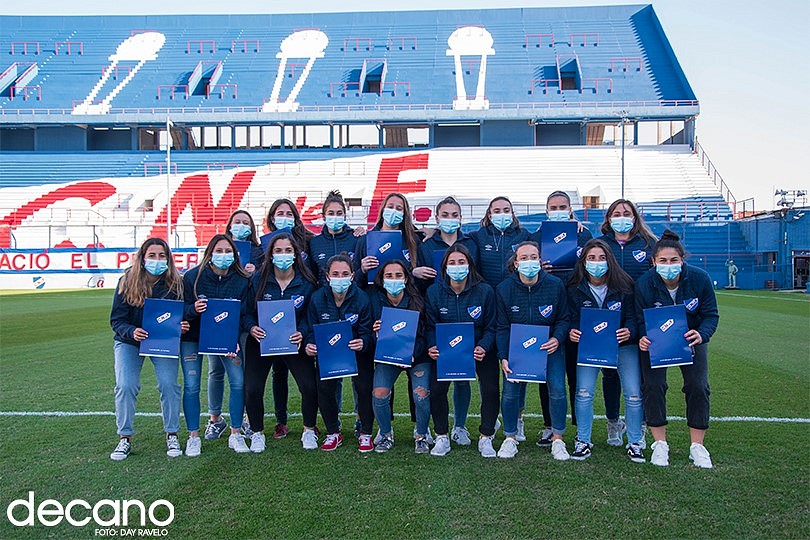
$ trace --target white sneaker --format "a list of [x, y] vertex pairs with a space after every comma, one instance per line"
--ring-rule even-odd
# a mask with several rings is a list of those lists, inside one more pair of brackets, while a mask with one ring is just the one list
[[692, 443], [690, 447], [690, 459], [693, 463], [695, 467], [711, 469], [713, 466], [709, 452], [702, 444], [696, 443]]
[[187, 441], [185, 453], [187, 457], [198, 457], [201, 453], [201, 439], [199, 436], [195, 437], [190, 436]]
[[246, 445], [244, 437], [241, 433], [233, 433], [228, 437], [228, 442], [229, 448], [233, 449], [236, 453], [246, 453], [250, 452], [250, 448]]
[[492, 441], [492, 437], [480, 437], [478, 443], [478, 449], [482, 457], [487, 458], [496, 457], [496, 453], [493, 447]]
[[497, 457], [502, 458], [512, 458], [516, 456], [518, 452], [517, 443], [516, 439], [510, 438], [512, 437], [507, 437], [503, 442], [497, 454]]
[[669, 447], [666, 441], [661, 440], [653, 442], [652, 447], [653, 451], [650, 463], [657, 466], [669, 466]]
[[451, 436], [452, 440], [457, 444], [461, 445], [466, 446], [471, 444], [471, 440], [467, 429], [462, 427], [455, 427], [452, 429]]
[[524, 421], [522, 417], [519, 417], [517, 421], [517, 433], [515, 438], [517, 442], [522, 442], [526, 441], [526, 438], [524, 428]]
[[166, 452], [167, 456], [171, 458], [179, 457], [183, 454], [179, 440], [177, 435], [169, 435], [166, 440], [167, 451]]
[[303, 449], [308, 450], [313, 450], [318, 448], [318, 439], [316, 434], [313, 429], [304, 429], [301, 439]]
[[251, 440], [250, 451], [254, 453], [260, 453], [266, 450], [266, 439], [264, 434], [257, 432], [253, 432], [250, 438]]
[[451, 451], [450, 443], [449, 439], [447, 435], [440, 435], [435, 438], [435, 445], [431, 451], [430, 454], [434, 456], [444, 456]]
[[552, 457], [556, 460], [564, 461], [570, 459], [570, 456], [567, 450], [565, 443], [562, 439], [555, 439], [552, 443], [551, 447], [551, 451]]
[[[425, 439], [428, 444], [432, 446], [435, 442], [430, 430], [430, 428], [428, 427], [425, 435]], [[413, 434], [414, 440], [418, 439], [419, 435], [417, 432], [416, 427], [414, 427]]]

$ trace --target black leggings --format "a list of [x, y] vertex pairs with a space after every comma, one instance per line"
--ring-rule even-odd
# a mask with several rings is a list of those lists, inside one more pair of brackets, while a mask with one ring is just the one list
[[[566, 337], [564, 345], [565, 349], [564, 351], [566, 362], [566, 374], [568, 382], [568, 391], [571, 411], [572, 425], [577, 426], [575, 410], [576, 382], [577, 356], [577, 344], [570, 342]], [[549, 427], [552, 425], [550, 411], [548, 388], [547, 384], [539, 384], [539, 391], [542, 413], [545, 427]], [[602, 370], [605, 371], [617, 371], [615, 370]]]
[[[495, 431], [495, 424], [500, 408], [500, 368], [497, 356], [493, 353], [488, 353], [481, 362], [476, 362], [476, 369], [481, 397], [481, 422], [479, 426], [479, 432], [486, 436], [492, 436]], [[434, 425], [434, 429], [437, 434], [446, 435], [449, 431], [449, 413], [448, 392], [452, 381], [437, 381], [437, 370], [433, 369], [431, 374], [430, 407]]]
[[[271, 368], [274, 364], [283, 363], [286, 369], [293, 374], [301, 395], [301, 407], [304, 427], [315, 427], [318, 404], [318, 395], [317, 391], [315, 367], [313, 360], [301, 353], [297, 354], [269, 357], [259, 356], [259, 345], [253, 337], [248, 336], [245, 345], [245, 405], [252, 431], [264, 431], [264, 395], [266, 384]], [[274, 383], [274, 393], [276, 392]]]
[[[357, 412], [362, 426], [361, 432], [368, 435], [372, 434], [374, 418], [372, 396], [374, 369], [372, 355], [361, 353], [357, 355], [358, 376], [352, 377], [352, 385], [357, 394]], [[318, 374], [318, 402], [327, 433], [331, 434], [339, 432], [339, 407], [336, 397], [336, 390], [339, 379], [321, 380]]]

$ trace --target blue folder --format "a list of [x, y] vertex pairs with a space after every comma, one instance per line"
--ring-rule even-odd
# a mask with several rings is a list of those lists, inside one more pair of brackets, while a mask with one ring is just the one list
[[[402, 236], [400, 231], [369, 231], [366, 236], [367, 256], [373, 256], [377, 258], [380, 266], [387, 261], [402, 258]], [[379, 266], [369, 270], [367, 276], [369, 285], [373, 282], [379, 268]]]
[[183, 302], [179, 300], [173, 300], [146, 298], [144, 302], [142, 327], [148, 334], [148, 338], [140, 342], [139, 356], [165, 357], [170, 358], [180, 358], [180, 348], [181, 324], [183, 313]]
[[550, 261], [550, 264], [556, 268], [574, 268], [577, 258], [577, 223], [574, 221], [557, 222], [553, 221], [546, 221], [542, 223], [541, 232], [541, 259]]
[[476, 379], [475, 362], [473, 354], [475, 344], [474, 323], [438, 323], [436, 327], [436, 343], [439, 353], [437, 361], [437, 381], [471, 381]]
[[389, 364], [410, 369], [412, 363], [419, 318], [419, 312], [411, 310], [383, 307], [380, 322], [380, 327], [376, 345], [374, 358], [375, 362]]
[[647, 336], [650, 341], [649, 351], [651, 368], [658, 368], [693, 364], [692, 350], [684, 336], [688, 329], [685, 306], [681, 304], [677, 305], [643, 309]]
[[208, 298], [206, 310], [200, 314], [200, 331], [198, 352], [202, 354], [215, 354], [222, 355], [236, 352], [239, 335], [241, 301], [233, 299], [216, 299]]
[[318, 324], [313, 325], [317, 350], [318, 350], [317, 361], [321, 380], [356, 376], [358, 373], [355, 352], [348, 348], [348, 344], [353, 338], [351, 323], [348, 320], [328, 323]]
[[621, 317], [621, 312], [606, 309], [582, 308], [580, 315], [580, 327], [581, 335], [578, 347], [577, 365], [618, 369], [618, 344], [616, 332], [620, 327]]
[[280, 230], [273, 231], [259, 237], [263, 252], [266, 253], [271, 240], [276, 235], [283, 232], [285, 233], [292, 234], [290, 228], [278, 229]]
[[546, 383], [547, 360], [548, 352], [540, 349], [541, 345], [549, 340], [549, 326], [511, 324], [508, 360], [509, 368], [513, 372], [506, 377], [509, 382], [525, 382]]
[[236, 245], [238, 251], [239, 259], [240, 263], [243, 268], [250, 263], [251, 257], [251, 250], [252, 246], [251, 242], [246, 241], [234, 240], [234, 244]]
[[259, 341], [261, 356], [271, 356], [297, 353], [298, 346], [290, 342], [290, 336], [298, 331], [296, 321], [294, 304], [293, 300], [278, 300], [274, 301], [257, 301], [258, 317], [258, 324], [265, 332], [265, 338]]
[[447, 250], [433, 250], [433, 267], [436, 272], [436, 277], [434, 278], [434, 282], [439, 282], [442, 278], [442, 264], [446, 251]]

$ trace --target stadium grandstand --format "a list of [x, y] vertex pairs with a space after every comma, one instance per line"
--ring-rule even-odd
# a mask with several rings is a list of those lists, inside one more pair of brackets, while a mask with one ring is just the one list
[[179, 253], [189, 255], [223, 227], [233, 210], [246, 209], [262, 224], [272, 200], [285, 196], [295, 201], [307, 224], [320, 229], [320, 204], [329, 190], [339, 188], [350, 205], [350, 223], [374, 222], [382, 197], [393, 190], [407, 194], [419, 225], [433, 224], [432, 204], [451, 193], [462, 201], [466, 229], [475, 229], [491, 197], [509, 195], [521, 220], [535, 228], [544, 217], [546, 195], [558, 189], [570, 193], [577, 218], [597, 234], [607, 205], [623, 195], [637, 203], [657, 235], [670, 226], [684, 238], [693, 263], [706, 269], [721, 286], [726, 282], [726, 262], [732, 257], [741, 269], [737, 284], [743, 288], [803, 286], [800, 273], [773, 273], [772, 260], [782, 256], [758, 239], [759, 225], [745, 221], [753, 211], [751, 201], [737, 201], [696, 140], [695, 123], [700, 107], [651, 5], [597, 7], [262, 15], [185, 15], [56, 17], [0, 16], [0, 216], [0, 249], [6, 257], [0, 264], [6, 287], [113, 286], [129, 254], [149, 235], [170, 236]]

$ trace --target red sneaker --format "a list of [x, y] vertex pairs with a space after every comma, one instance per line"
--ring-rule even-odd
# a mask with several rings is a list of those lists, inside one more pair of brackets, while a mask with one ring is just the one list
[[333, 451], [338, 447], [342, 445], [342, 435], [339, 433], [335, 433], [333, 434], [329, 434], [320, 448], [324, 451]]
[[374, 448], [371, 436], [366, 434], [361, 434], [358, 440], [358, 450], [364, 453], [371, 452]]
[[286, 424], [277, 424], [274, 429], [273, 438], [278, 439], [283, 438], [287, 436], [289, 430]]

